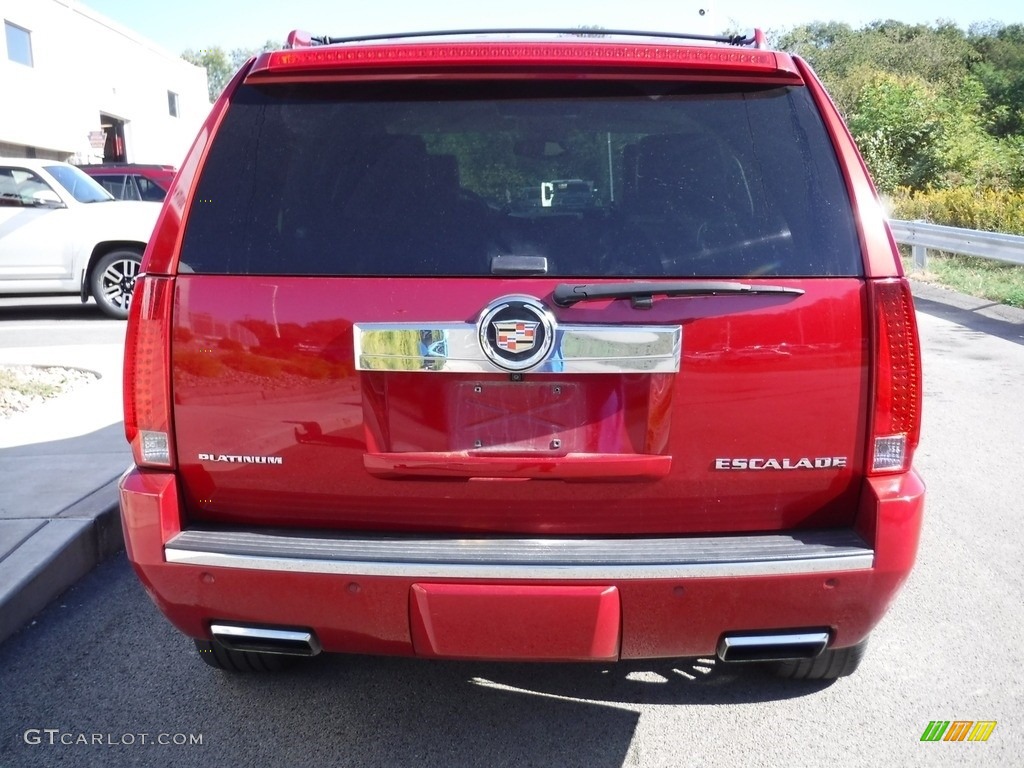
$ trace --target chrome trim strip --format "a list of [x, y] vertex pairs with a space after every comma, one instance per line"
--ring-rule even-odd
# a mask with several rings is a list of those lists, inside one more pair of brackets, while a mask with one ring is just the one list
[[245, 640], [265, 640], [311, 644], [313, 639], [311, 633], [307, 631], [273, 629], [267, 628], [217, 624], [211, 624], [211, 634], [215, 637], [227, 637]]
[[[547, 358], [526, 372], [568, 374], [676, 373], [679, 369], [682, 339], [682, 326], [590, 325], [558, 325], [554, 331], [555, 339]], [[356, 370], [365, 371], [401, 371], [463, 373], [509, 373], [489, 360], [482, 350], [477, 325], [465, 323], [356, 323], [353, 328]]]
[[199, 566], [359, 576], [390, 576], [424, 578], [631, 580], [665, 578], [696, 578], [820, 573], [871, 569], [874, 553], [851, 531], [825, 531], [794, 535], [736, 536], [646, 539], [452, 539], [417, 537], [361, 537], [345, 538], [309, 537], [241, 531], [185, 531], [165, 545], [166, 562]]
[[828, 644], [829, 636], [828, 632], [819, 632], [815, 633], [797, 633], [748, 636], [723, 636], [721, 643], [725, 650], [733, 648], [754, 648], [768, 646], [807, 645], [819, 645], [823, 647]]
[[278, 558], [193, 552], [168, 547], [165, 551], [167, 562], [209, 567], [236, 568], [271, 571], [362, 576], [386, 576], [420, 578], [455, 578], [541, 580], [627, 580], [761, 576], [849, 571], [870, 569], [873, 559], [872, 555], [784, 562], [656, 565], [618, 566], [527, 566], [510, 564], [503, 566], [456, 564], [437, 565], [421, 564], [320, 561], [305, 559]]

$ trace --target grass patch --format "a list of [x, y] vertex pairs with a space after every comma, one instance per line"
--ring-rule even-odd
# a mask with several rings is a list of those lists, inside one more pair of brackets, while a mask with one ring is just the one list
[[61, 387], [56, 385], [20, 375], [13, 371], [0, 368], [0, 390], [9, 391], [28, 397], [49, 398], [61, 392]]
[[908, 275], [915, 278], [944, 285], [969, 295], [1024, 309], [1024, 266], [1003, 263], [971, 256], [946, 254], [934, 255], [930, 253], [927, 261], [928, 267], [926, 272], [915, 271], [913, 260], [907, 256], [903, 257], [904, 268]]

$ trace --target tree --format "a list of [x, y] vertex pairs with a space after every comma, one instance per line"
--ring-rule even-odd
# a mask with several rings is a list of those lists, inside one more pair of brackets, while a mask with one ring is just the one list
[[265, 52], [282, 49], [283, 45], [273, 40], [266, 40], [262, 46], [253, 48], [237, 48], [232, 50], [230, 55], [233, 68], [237, 70], [248, 60]]
[[891, 20], [874, 22], [857, 31], [842, 23], [815, 23], [797, 27], [779, 38], [779, 46], [806, 59], [820, 76], [842, 112], [848, 117], [863, 88], [867, 87], [879, 72], [918, 77], [924, 82], [947, 89], [957, 89], [969, 73], [970, 64], [978, 59], [978, 53], [961, 30], [953, 24], [941, 24], [933, 28], [926, 25], [910, 25]]
[[857, 30], [841, 23], [814, 23], [795, 28], [779, 36], [779, 46], [806, 59], [822, 79], [845, 118], [880, 188], [888, 192], [903, 185], [915, 188], [969, 186], [980, 188], [1003, 188], [1020, 186], [1024, 171], [1024, 25], [975, 27], [968, 35], [951, 23], [912, 25], [891, 21], [877, 21]]
[[985, 27], [972, 27], [970, 40], [980, 55], [980, 60], [972, 67], [972, 71], [984, 87], [986, 93], [983, 102], [983, 107], [990, 120], [989, 130], [996, 136], [1005, 137], [1024, 134], [1024, 25], [1017, 24], [1007, 26]]
[[219, 46], [197, 50], [187, 48], [180, 57], [197, 66], [203, 67], [207, 73], [209, 95], [211, 102], [216, 100], [227, 85], [234, 73], [250, 58], [264, 52], [280, 49], [282, 45], [269, 39], [260, 48], [234, 48], [229, 55]]
[[222, 48], [216, 46], [199, 50], [187, 49], [181, 54], [181, 58], [197, 66], [203, 67], [207, 74], [209, 98], [214, 102], [226, 86], [234, 71], [227, 55]]
[[869, 166], [880, 189], [889, 192], [901, 187], [924, 188], [937, 183], [940, 172], [940, 141], [942, 130], [942, 105], [937, 93], [920, 77], [878, 73], [857, 95], [848, 118], [849, 127]]

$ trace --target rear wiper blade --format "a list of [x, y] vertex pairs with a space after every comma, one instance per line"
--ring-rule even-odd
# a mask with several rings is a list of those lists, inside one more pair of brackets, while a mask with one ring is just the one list
[[694, 296], [778, 294], [801, 295], [805, 292], [801, 289], [785, 286], [751, 284], [729, 281], [711, 281], [679, 282], [660, 281], [656, 282], [632, 282], [589, 284], [561, 283], [553, 291], [553, 301], [560, 306], [567, 307], [582, 301], [605, 299], [610, 298], [615, 299], [630, 298], [633, 308], [644, 309], [652, 307], [654, 296]]

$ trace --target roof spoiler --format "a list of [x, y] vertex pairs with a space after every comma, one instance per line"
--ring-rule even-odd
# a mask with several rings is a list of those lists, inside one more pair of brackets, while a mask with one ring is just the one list
[[302, 30], [293, 30], [288, 34], [285, 48], [292, 49], [328, 45], [368, 42], [408, 38], [497, 35], [521, 34], [564, 35], [588, 37], [621, 36], [701, 41], [762, 49], [767, 48], [764, 32], [756, 27], [750, 36], [736, 35], [715, 36], [677, 32], [658, 32], [631, 30], [609, 29], [590, 30], [585, 28], [501, 28], [495, 29], [473, 29], [425, 31], [366, 35], [345, 37], [313, 36]]

